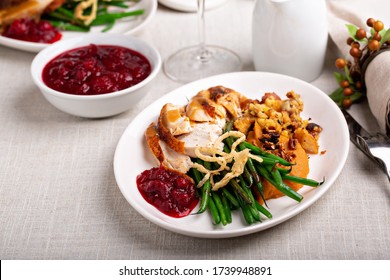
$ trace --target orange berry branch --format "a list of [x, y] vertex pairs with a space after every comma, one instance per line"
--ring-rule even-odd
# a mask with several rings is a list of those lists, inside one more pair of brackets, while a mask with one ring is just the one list
[[366, 90], [364, 80], [364, 74], [367, 66], [372, 60], [378, 54], [384, 50], [390, 49], [390, 29], [384, 29], [384, 25], [382, 21], [369, 18], [366, 23], [370, 29], [367, 33], [365, 29], [348, 24], [346, 26], [350, 35], [346, 42], [350, 47], [349, 53], [353, 61], [343, 58], [337, 58], [334, 65], [341, 71], [333, 73], [339, 85], [339, 87], [329, 96], [342, 108], [349, 108], [353, 103], [361, 100], [366, 94]]

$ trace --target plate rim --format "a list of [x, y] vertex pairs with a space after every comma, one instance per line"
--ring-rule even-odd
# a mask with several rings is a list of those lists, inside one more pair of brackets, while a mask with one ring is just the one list
[[292, 80], [296, 82], [302, 83], [324, 96], [330, 97], [321, 90], [313, 85], [300, 79], [285, 75], [270, 72], [248, 71], [242, 71], [240, 72], [226, 73], [205, 78], [182, 85], [160, 97], [145, 108], [131, 121], [125, 129], [118, 142], [114, 155], [113, 165], [115, 178], [118, 186], [122, 194], [130, 205], [142, 216], [148, 220], [161, 227], [170, 231], [189, 236], [201, 238], [228, 238], [246, 235], [265, 230], [280, 224], [288, 220], [302, 212], [319, 200], [330, 188], [339, 176], [346, 163], [350, 144], [347, 124], [343, 116], [341, 111], [333, 101], [328, 104], [333, 107], [340, 120], [343, 120], [341, 126], [345, 127], [341, 132], [341, 138], [344, 139], [345, 148], [341, 154], [339, 163], [336, 170], [333, 172], [337, 175], [327, 178], [326, 184], [317, 189], [314, 195], [307, 200], [279, 218], [270, 220], [236, 229], [230, 229], [226, 231], [217, 229], [212, 231], [195, 231], [182, 228], [178, 228], [173, 225], [159, 219], [143, 209], [138, 203], [133, 203], [127, 193], [123, 191], [119, 181], [118, 168], [118, 159], [121, 147], [124, 143], [126, 136], [129, 132], [132, 125], [138, 122], [142, 119], [144, 112], [160, 103], [181, 91], [187, 87], [190, 87], [199, 83], [204, 83], [210, 80], [219, 79], [223, 77], [245, 75], [252, 75], [265, 77], [266, 76], [283, 79]]

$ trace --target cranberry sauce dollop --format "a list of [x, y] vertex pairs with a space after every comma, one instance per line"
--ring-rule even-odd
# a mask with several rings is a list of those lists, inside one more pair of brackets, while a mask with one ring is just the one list
[[115, 92], [135, 85], [139, 83], [149, 76], [151, 72], [151, 65], [146, 57], [134, 50], [118, 46], [89, 44], [89, 45], [64, 52], [49, 62], [44, 68], [42, 75], [43, 80], [46, 85], [51, 88], [64, 93], [80, 95], [95, 95]]
[[44, 20], [37, 22], [32, 19], [25, 18], [21, 19], [13, 20], [12, 24], [7, 27], [2, 35], [9, 38], [26, 41], [40, 43], [53, 43], [61, 39], [62, 35], [50, 22]]
[[194, 182], [188, 177], [179, 172], [171, 170], [165, 169], [162, 167], [157, 167], [149, 170], [146, 170], [137, 176], [137, 185], [140, 192], [146, 201], [165, 214], [177, 218], [183, 217], [189, 215], [198, 202]]

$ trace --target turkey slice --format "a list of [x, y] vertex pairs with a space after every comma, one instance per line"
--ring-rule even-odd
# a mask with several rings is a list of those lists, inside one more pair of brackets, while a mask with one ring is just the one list
[[182, 173], [187, 173], [192, 166], [192, 162], [189, 156], [184, 155], [175, 151], [168, 146], [165, 142], [160, 140], [159, 136], [158, 131], [155, 124], [151, 123], [147, 129], [145, 135], [146, 141], [152, 153], [159, 163], [165, 167], [171, 169], [176, 170]]

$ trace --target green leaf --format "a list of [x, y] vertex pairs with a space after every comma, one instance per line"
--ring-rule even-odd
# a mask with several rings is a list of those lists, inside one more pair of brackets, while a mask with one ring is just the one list
[[384, 34], [388, 31], [384, 29], [382, 29], [382, 30], [378, 32], [383, 38]]
[[347, 29], [350, 35], [355, 41], [359, 41], [356, 37], [356, 33], [358, 29], [357, 27], [351, 24], [346, 24]]
[[345, 80], [345, 75], [339, 72], [334, 72], [334, 76], [338, 84], [340, 84], [341, 81]]
[[357, 27], [351, 24], [346, 24], [347, 29], [351, 37], [353, 37], [356, 41], [356, 33], [358, 29]]
[[350, 76], [350, 72], [348, 67], [346, 66], [344, 67], [345, 75], [346, 78], [350, 84], [353, 84], [354, 82]]
[[383, 30], [384, 32], [383, 36], [381, 33], [382, 38], [380, 43], [382, 44], [383, 43], [389, 40], [390, 40], [390, 29], [386, 30]]
[[338, 88], [329, 95], [330, 98], [336, 102], [340, 100], [343, 96], [343, 88], [340, 87]]
[[353, 93], [350, 97], [353, 102], [357, 101], [358, 100], [363, 97], [363, 93], [359, 92], [358, 93], [357, 91]]
[[357, 27], [351, 24], [346, 24], [347, 29], [350, 35], [355, 41], [366, 42], [367, 42], [367, 38], [358, 39], [356, 36], [356, 33], [358, 29]]

